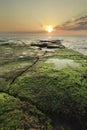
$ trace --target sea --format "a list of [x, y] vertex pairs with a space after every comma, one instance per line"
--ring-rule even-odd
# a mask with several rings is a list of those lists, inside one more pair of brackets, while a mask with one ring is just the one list
[[44, 35], [46, 36], [38, 35], [23, 34], [0, 34], [0, 45], [4, 44], [5, 43], [15, 43], [19, 44], [22, 43], [29, 44], [33, 42], [36, 42], [40, 40], [61, 40], [61, 43], [67, 48], [72, 49], [81, 53], [85, 55], [87, 55], [87, 36], [60, 36], [56, 35], [58, 36]]

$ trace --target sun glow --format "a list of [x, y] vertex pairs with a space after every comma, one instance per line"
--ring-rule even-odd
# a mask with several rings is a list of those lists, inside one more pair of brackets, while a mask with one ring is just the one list
[[51, 25], [47, 25], [46, 28], [46, 32], [47, 30], [50, 34], [53, 30], [53, 26]]

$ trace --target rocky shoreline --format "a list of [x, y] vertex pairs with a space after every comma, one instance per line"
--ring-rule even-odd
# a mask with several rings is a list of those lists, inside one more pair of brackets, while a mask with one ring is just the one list
[[40, 48], [41, 49], [42, 48], [55, 49], [55, 48], [64, 49], [66, 47], [62, 45], [60, 40], [50, 40], [52, 41], [48, 40], [50, 41], [46, 40], [40, 40], [39, 43], [32, 43], [31, 46], [36, 46]]
[[27, 44], [23, 42], [18, 44], [18, 43], [7, 42], [1, 41], [0, 48], [0, 129], [4, 129], [15, 130], [15, 129], [22, 130], [78, 130], [76, 129], [82, 130], [86, 130], [87, 126], [86, 120], [87, 110], [87, 56], [82, 55], [78, 52], [68, 49], [63, 45], [61, 40], [41, 40]]

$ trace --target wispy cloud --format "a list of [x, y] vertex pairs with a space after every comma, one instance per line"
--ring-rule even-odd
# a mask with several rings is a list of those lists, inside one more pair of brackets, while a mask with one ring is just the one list
[[67, 21], [61, 25], [60, 26], [56, 26], [55, 29], [68, 30], [87, 30], [87, 14], [85, 15], [83, 15], [76, 18], [72, 18], [71, 20]]

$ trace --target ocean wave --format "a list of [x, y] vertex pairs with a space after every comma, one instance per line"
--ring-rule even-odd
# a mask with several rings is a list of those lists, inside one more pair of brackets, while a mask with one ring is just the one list
[[56, 36], [55, 38], [55, 36], [49, 37], [44, 37], [40, 36], [42, 37], [38, 36], [40, 37], [36, 36], [38, 37], [34, 37], [22, 38], [15, 38], [17, 37], [13, 38], [8, 37], [4, 38], [0, 37], [0, 45], [13, 44], [17, 44], [21, 45], [19, 44], [23, 45], [21, 44], [30, 45], [28, 44], [39, 42], [41, 40], [59, 40], [57, 39], [61, 40], [61, 43], [67, 48], [72, 49], [81, 53], [85, 55], [87, 55], [87, 37], [60, 37]]
[[72, 49], [81, 53], [85, 55], [87, 55], [87, 40], [71, 40], [67, 41], [65, 39], [62, 43], [64, 46], [70, 49]]

